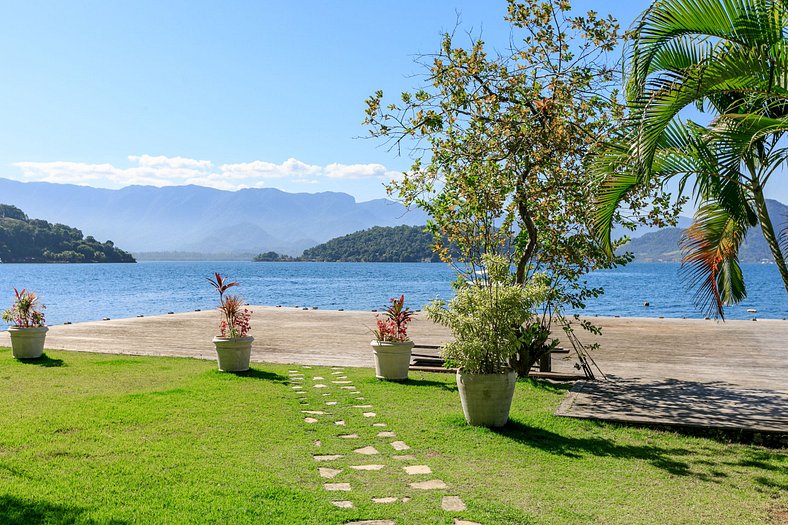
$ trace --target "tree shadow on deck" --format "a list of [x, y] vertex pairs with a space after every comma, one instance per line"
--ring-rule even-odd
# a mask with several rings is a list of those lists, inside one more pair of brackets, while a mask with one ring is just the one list
[[[90, 509], [54, 504], [48, 502], [17, 498], [9, 495], [2, 495], [0, 499], [0, 523], [33, 524], [37, 523], [60, 524], [84, 523], [89, 524], [99, 524], [94, 520], [88, 519], [83, 515]], [[101, 521], [102, 524], [121, 525], [129, 522], [118, 520]]]

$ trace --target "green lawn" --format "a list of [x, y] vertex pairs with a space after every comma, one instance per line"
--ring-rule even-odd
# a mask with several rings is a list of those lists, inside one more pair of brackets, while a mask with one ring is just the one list
[[[566, 389], [527, 381], [518, 385], [510, 424], [500, 432], [466, 426], [451, 374], [413, 374], [409, 384], [378, 383], [370, 370], [345, 369], [366, 400], [357, 402], [347, 390], [311, 388], [313, 374], [331, 380], [329, 368], [306, 369], [307, 403], [302, 405], [287, 379], [289, 366], [257, 365], [246, 375], [219, 374], [213, 362], [185, 359], [114, 356], [51, 351], [38, 363], [20, 363], [5, 349], [0, 350], [0, 523], [224, 523], [339, 524], [356, 519], [396, 518], [400, 524], [451, 524], [454, 516], [486, 524], [663, 523], [778, 523], [788, 509], [786, 452], [658, 431], [559, 418], [551, 415]], [[375, 436], [379, 430], [391, 430], [411, 447], [417, 463], [431, 466], [432, 476], [407, 476], [386, 439]], [[344, 471], [332, 481], [319, 478], [318, 466], [342, 468], [362, 462], [386, 464], [386, 468], [376, 472]], [[468, 510], [453, 515], [439, 509], [443, 494], [461, 496]], [[415, 491], [406, 483], [436, 477], [451, 487], [442, 491]], [[325, 481], [352, 483], [351, 493], [328, 493], [321, 487]], [[334, 417], [316, 416], [321, 422], [306, 425], [301, 409], [331, 411]], [[371, 497], [412, 496], [408, 503], [374, 504]], [[353, 448], [372, 444], [384, 454], [366, 457], [351, 453]], [[346, 454], [332, 464], [313, 461], [312, 454]], [[372, 403], [376, 418], [366, 418], [351, 404]], [[354, 501], [354, 509], [338, 509], [329, 502], [340, 498]], [[337, 439], [341, 432], [358, 432], [359, 440]], [[371, 427], [372, 420], [388, 423], [385, 429]], [[333, 419], [345, 419], [346, 427], [335, 426]], [[337, 406], [324, 406], [327, 398], [339, 401]]]

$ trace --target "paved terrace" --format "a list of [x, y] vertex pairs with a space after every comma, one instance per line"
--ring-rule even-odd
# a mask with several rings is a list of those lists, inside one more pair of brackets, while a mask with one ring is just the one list
[[[559, 415], [619, 421], [737, 428], [788, 433], [788, 321], [774, 320], [716, 322], [700, 320], [601, 317], [592, 319], [603, 328], [603, 335], [597, 338], [589, 334], [579, 334], [583, 342], [598, 341], [602, 346], [592, 356], [612, 381], [591, 383], [579, 382], [558, 410]], [[373, 367], [369, 345], [375, 314], [370, 312], [314, 310], [257, 306], [253, 318], [253, 361], [334, 366]], [[157, 355], [215, 359], [212, 342], [218, 319], [217, 311], [205, 311], [139, 318], [92, 322], [50, 327], [46, 347], [52, 349], [138, 355]], [[451, 337], [447, 330], [428, 321], [422, 315], [414, 323], [410, 334], [417, 344], [437, 345]], [[553, 356], [554, 371], [573, 371], [574, 356]], [[0, 346], [9, 346], [8, 333], [0, 334]]]

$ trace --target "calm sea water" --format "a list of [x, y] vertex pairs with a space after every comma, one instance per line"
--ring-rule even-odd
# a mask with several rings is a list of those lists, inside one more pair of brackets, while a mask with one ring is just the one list
[[[404, 293], [410, 307], [417, 309], [436, 297], [451, 298], [451, 282], [456, 278], [452, 270], [443, 264], [373, 263], [263, 263], [241, 262], [143, 262], [136, 264], [0, 264], [0, 304], [4, 307], [11, 303], [13, 286], [37, 291], [45, 304], [48, 324], [150, 315], [215, 308], [216, 295], [206, 279], [217, 271], [241, 283], [237, 290], [251, 304], [366, 310], [384, 307], [390, 297]], [[597, 272], [587, 277], [590, 284], [605, 286], [606, 294], [590, 303], [585, 313], [589, 315], [615, 315], [641, 317], [703, 317], [692, 304], [692, 294], [684, 286], [676, 264], [643, 264], [631, 264], [623, 269]], [[744, 265], [749, 297], [744, 303], [728, 309], [727, 316], [731, 319], [750, 319], [747, 308], [757, 308], [759, 318], [788, 318], [788, 299], [774, 265]], [[651, 307], [643, 307], [644, 301], [650, 301]]]

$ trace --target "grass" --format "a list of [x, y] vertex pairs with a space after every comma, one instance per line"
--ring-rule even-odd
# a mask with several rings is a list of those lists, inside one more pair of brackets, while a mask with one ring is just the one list
[[[0, 523], [203, 523], [340, 524], [350, 520], [396, 518], [400, 524], [451, 524], [454, 516], [486, 524], [677, 523], [780, 523], [788, 513], [786, 451], [726, 443], [664, 431], [560, 418], [551, 415], [566, 389], [535, 382], [519, 382], [510, 424], [499, 432], [465, 425], [452, 375], [415, 373], [407, 384], [379, 383], [368, 369], [345, 369], [366, 400], [358, 401], [346, 390], [309, 388], [313, 374], [330, 379], [330, 369], [305, 369], [307, 394], [302, 405], [287, 380], [288, 366], [258, 365], [247, 374], [221, 374], [210, 361], [55, 352], [30, 364], [13, 360], [8, 349], [0, 349]], [[411, 447], [417, 462], [432, 467], [432, 476], [407, 476], [386, 440], [375, 436], [379, 430], [391, 430]], [[333, 480], [320, 479], [317, 466], [345, 467], [360, 461], [386, 464], [379, 472], [344, 471]], [[446, 491], [416, 491], [407, 487], [411, 479], [441, 479], [451, 487]], [[442, 494], [459, 495], [468, 506], [466, 511], [452, 515], [439, 509]], [[315, 424], [304, 424], [302, 410], [320, 410], [334, 413]], [[351, 482], [351, 493], [326, 493], [323, 481]], [[384, 505], [371, 503], [373, 497], [410, 495], [413, 501]], [[371, 444], [384, 454], [370, 458], [351, 453], [354, 448]], [[331, 465], [316, 463], [312, 454], [346, 454]], [[372, 403], [376, 418], [364, 418], [351, 404]], [[340, 509], [329, 504], [332, 499], [352, 499], [355, 509]], [[358, 432], [359, 440], [337, 439], [341, 432]], [[386, 429], [370, 427], [372, 420], [387, 423]], [[345, 419], [346, 427], [334, 426], [333, 419]], [[337, 406], [325, 406], [326, 398], [339, 401]]]

